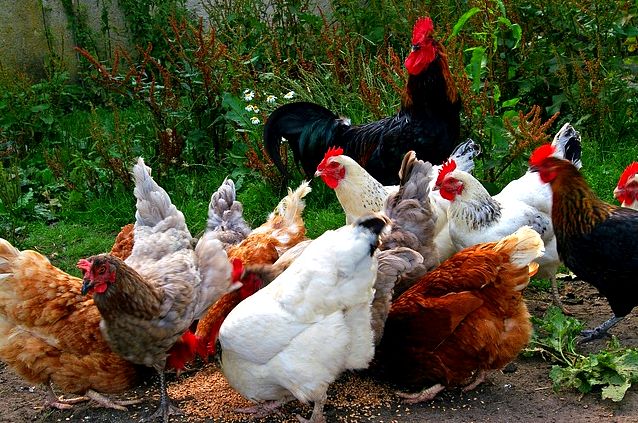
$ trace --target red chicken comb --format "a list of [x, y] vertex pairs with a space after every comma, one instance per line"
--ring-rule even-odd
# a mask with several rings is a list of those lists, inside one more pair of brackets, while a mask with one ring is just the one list
[[436, 186], [440, 186], [442, 183], [445, 176], [456, 169], [456, 164], [454, 160], [450, 159], [444, 163], [439, 173], [438, 177], [436, 181]]
[[420, 17], [415, 23], [413, 31], [412, 40], [412, 44], [414, 45], [419, 43], [432, 34], [434, 30], [432, 18], [428, 17]]
[[551, 156], [555, 153], [556, 149], [553, 145], [549, 144], [545, 144], [537, 148], [531, 155], [529, 161], [530, 166], [539, 166], [543, 160]]
[[92, 264], [89, 260], [85, 259], [80, 259], [77, 264], [77, 268], [78, 268], [84, 273], [90, 271]]
[[236, 282], [240, 280], [241, 279], [244, 268], [243, 264], [241, 260], [237, 258], [233, 258], [231, 262], [232, 266], [231, 277], [231, 282]]
[[342, 155], [344, 151], [343, 152], [343, 148], [339, 147], [335, 147], [333, 146], [328, 149], [324, 156], [324, 157], [319, 165], [318, 164], [317, 170], [323, 170], [326, 164], [326, 162], [330, 157]]
[[638, 162], [634, 162], [627, 166], [620, 177], [619, 181], [618, 182], [617, 187], [620, 188], [624, 187], [627, 183], [630, 177], [633, 177], [637, 172], [638, 174]]

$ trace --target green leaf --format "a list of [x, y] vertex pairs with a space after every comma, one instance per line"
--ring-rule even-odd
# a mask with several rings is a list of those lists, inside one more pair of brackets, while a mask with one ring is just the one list
[[626, 392], [631, 385], [632, 384], [627, 382], [620, 385], [610, 385], [603, 388], [601, 393], [602, 399], [610, 399], [615, 402], [619, 402], [623, 399]]
[[462, 15], [454, 26], [451, 34], [449, 38], [451, 38], [459, 34], [462, 29], [469, 19], [480, 11], [481, 10], [477, 7], [473, 7]]
[[504, 108], [513, 107], [517, 104], [518, 104], [521, 99], [520, 97], [516, 97], [509, 100], [507, 100], [502, 103], [502, 107]]
[[48, 104], [41, 104], [33, 106], [30, 108], [31, 112], [36, 113], [41, 112], [50, 108], [50, 105]]

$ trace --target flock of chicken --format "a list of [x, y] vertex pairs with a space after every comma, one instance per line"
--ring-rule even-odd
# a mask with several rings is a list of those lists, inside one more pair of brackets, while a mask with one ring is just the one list
[[[634, 280], [638, 265], [638, 200], [638, 164], [631, 165], [622, 175], [615, 192], [623, 207], [610, 206], [597, 198], [580, 173], [580, 135], [567, 123], [550, 143], [531, 154], [529, 171], [493, 197], [471, 174], [479, 147], [471, 139], [449, 150], [449, 160], [435, 167], [410, 150], [396, 167], [398, 186], [385, 186], [341, 148], [327, 146], [312, 171], [334, 190], [346, 216], [346, 225], [308, 240], [302, 215], [310, 188], [307, 181], [283, 198], [264, 224], [253, 230], [245, 223], [232, 180], [225, 180], [210, 201], [206, 229], [198, 239], [191, 236], [183, 216], [140, 158], [134, 168], [136, 207], [135, 224], [123, 228], [110, 252], [78, 261], [84, 279], [76, 278], [51, 265], [47, 259], [35, 251], [20, 251], [0, 238], [0, 359], [24, 379], [48, 387], [48, 404], [63, 409], [84, 398], [124, 411], [130, 402], [112, 401], [104, 395], [126, 391], [145, 378], [150, 367], [160, 375], [160, 405], [154, 416], [167, 421], [177, 410], [168, 399], [164, 374], [169, 368], [179, 372], [198, 357], [205, 359], [221, 349], [221, 370], [232, 387], [256, 405], [242, 411], [263, 417], [291, 399], [314, 403], [310, 422], [321, 422], [329, 385], [344, 371], [369, 368], [374, 376], [396, 382], [412, 392], [398, 394], [410, 403], [430, 400], [447, 387], [461, 386], [468, 391], [482, 382], [489, 371], [500, 369], [516, 357], [530, 340], [532, 329], [523, 293], [533, 275], [552, 279], [556, 302], [555, 274], [561, 262], [607, 297], [615, 316], [583, 336], [588, 340], [600, 337], [638, 303], [638, 292]], [[412, 54], [427, 51], [431, 22], [420, 20], [415, 28]], [[437, 52], [406, 60], [411, 76], [420, 75], [437, 56]], [[50, 385], [85, 397], [62, 400], [54, 395]], [[400, 120], [414, 103], [406, 100]], [[389, 141], [382, 136], [375, 148]], [[296, 143], [309, 133], [300, 131]], [[446, 89], [448, 99], [457, 95]]]

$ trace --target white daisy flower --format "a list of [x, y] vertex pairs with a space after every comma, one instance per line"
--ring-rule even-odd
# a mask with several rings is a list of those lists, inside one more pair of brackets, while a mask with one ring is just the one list
[[266, 102], [270, 104], [274, 104], [276, 101], [277, 97], [273, 95], [268, 95], [266, 99]]
[[254, 110], [254, 106], [251, 104], [250, 104], [246, 106], [245, 109], [246, 111], [250, 111], [249, 112]]
[[294, 91], [290, 91], [283, 96], [286, 99], [291, 99], [295, 96], [295, 92]]
[[255, 98], [255, 93], [251, 90], [247, 89], [243, 91], [244, 100], [249, 101], [253, 100], [254, 96]]
[[250, 118], [251, 123], [255, 125], [258, 125], [260, 123], [260, 119], [258, 117], [254, 116]]
[[253, 105], [252, 110], [254, 113], [259, 113], [260, 109], [256, 106], [254, 106]]

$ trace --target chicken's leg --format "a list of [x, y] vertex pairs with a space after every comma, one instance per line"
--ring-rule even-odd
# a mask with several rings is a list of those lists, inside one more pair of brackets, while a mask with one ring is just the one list
[[158, 371], [160, 378], [160, 404], [157, 410], [149, 417], [146, 420], [150, 421], [155, 419], [161, 415], [164, 423], [168, 423], [170, 415], [180, 415], [184, 413], [181, 410], [171, 404], [170, 399], [167, 392], [167, 388], [165, 379], [165, 375], [163, 369]]
[[323, 413], [323, 408], [327, 398], [325, 395], [322, 399], [318, 401], [314, 401], [314, 405], [312, 414], [310, 419], [306, 419], [298, 415], [296, 416], [300, 423], [326, 423], [325, 417]]
[[580, 335], [584, 337], [578, 343], [584, 343], [589, 342], [593, 340], [602, 338], [608, 335], [607, 331], [616, 324], [624, 318], [614, 316], [604, 322], [600, 325], [592, 330], [582, 330]]
[[414, 404], [425, 401], [429, 401], [435, 398], [437, 394], [445, 389], [445, 386], [441, 384], [437, 384], [416, 393], [409, 393], [397, 392], [397, 395], [405, 400], [406, 403]]
[[561, 301], [559, 292], [557, 279], [555, 274], [550, 277], [552, 292], [553, 299], [554, 305], [560, 308], [563, 313], [568, 316], [573, 316], [573, 312], [570, 311]]

